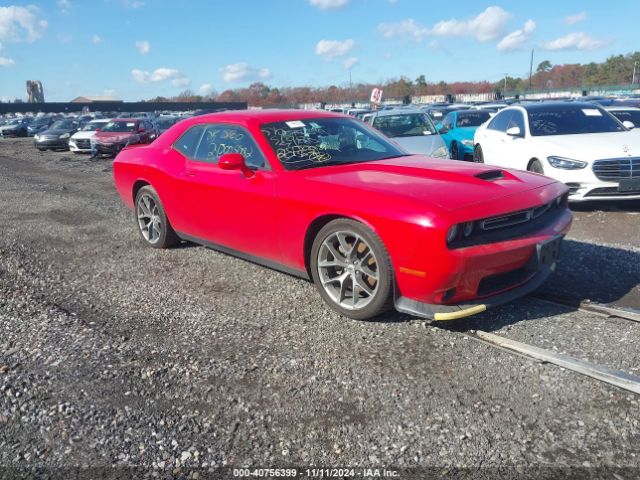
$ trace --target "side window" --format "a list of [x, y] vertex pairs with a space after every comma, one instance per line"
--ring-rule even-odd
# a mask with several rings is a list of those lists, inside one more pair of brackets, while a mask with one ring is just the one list
[[512, 117], [511, 118], [507, 127], [507, 129], [514, 127], [518, 127], [520, 129], [521, 135], [525, 135], [524, 118], [520, 111], [513, 111]]
[[442, 124], [445, 128], [449, 129], [449, 130], [453, 128], [453, 115], [452, 113], [448, 113], [444, 119], [443, 118]]
[[188, 158], [193, 158], [201, 139], [205, 126], [203, 125], [197, 125], [187, 130], [174, 144], [174, 148]]
[[192, 159], [206, 162], [217, 163], [220, 156], [226, 153], [238, 153], [244, 156], [246, 164], [251, 168], [264, 168], [266, 164], [264, 157], [248, 131], [239, 127], [224, 125], [208, 125], [205, 129], [201, 140]]
[[509, 123], [513, 113], [513, 111], [504, 111], [497, 114], [491, 121], [487, 127], [489, 129], [504, 132], [507, 130]]

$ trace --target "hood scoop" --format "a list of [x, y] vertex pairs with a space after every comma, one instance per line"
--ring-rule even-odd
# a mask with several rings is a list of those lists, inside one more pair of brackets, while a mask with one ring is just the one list
[[489, 181], [493, 181], [503, 179], [504, 177], [504, 172], [501, 170], [489, 170], [473, 175], [477, 178]]

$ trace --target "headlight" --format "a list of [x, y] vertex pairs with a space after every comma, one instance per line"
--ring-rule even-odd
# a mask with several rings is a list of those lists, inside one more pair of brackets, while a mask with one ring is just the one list
[[445, 145], [439, 147], [431, 153], [431, 156], [435, 158], [447, 158], [449, 157], [449, 153]]
[[586, 167], [587, 163], [582, 161], [565, 158], [563, 157], [551, 156], [546, 158], [552, 167], [560, 169], [573, 170], [581, 169]]
[[462, 140], [461, 143], [466, 146], [472, 146], [474, 145], [474, 141], [472, 140]]
[[68, 133], [66, 133], [59, 136], [60, 139], [65, 139], [70, 137], [70, 134]]
[[458, 225], [453, 225], [449, 230], [447, 234], [447, 243], [450, 244], [454, 241], [458, 234], [459, 230], [459, 229]]
[[35, 134], [34, 137], [35, 140], [38, 140], [39, 139], [39, 135], [37, 134]]
[[472, 222], [465, 222], [462, 226], [462, 228], [463, 234], [465, 238], [470, 236], [473, 232], [474, 227], [474, 223]]

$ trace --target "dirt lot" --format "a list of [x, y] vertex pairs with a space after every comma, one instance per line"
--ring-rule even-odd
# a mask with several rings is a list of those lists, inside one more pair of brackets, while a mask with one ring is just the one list
[[[112, 184], [110, 162], [67, 153], [37, 152], [27, 139], [0, 139], [0, 476], [43, 467], [62, 478], [69, 467], [89, 468], [87, 476], [122, 474], [131, 477], [153, 472], [195, 478], [222, 466], [309, 466], [412, 468], [414, 479], [458, 469], [478, 478], [518, 478], [535, 467], [539, 478], [575, 473], [576, 478], [636, 478], [640, 473], [640, 397], [563, 369], [493, 349], [464, 334], [469, 329], [481, 329], [640, 375], [640, 324], [597, 316], [527, 298], [464, 321], [438, 325], [395, 313], [373, 322], [351, 322], [326, 308], [310, 283], [188, 243], [166, 252], [145, 248], [138, 239], [130, 212], [121, 204]], [[580, 206], [558, 270], [544, 290], [566, 297], [640, 308], [640, 204]]]

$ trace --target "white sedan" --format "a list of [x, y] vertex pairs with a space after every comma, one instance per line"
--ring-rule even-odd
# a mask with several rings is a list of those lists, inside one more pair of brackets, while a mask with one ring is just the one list
[[601, 107], [591, 103], [569, 102], [545, 102], [506, 108], [476, 130], [474, 138], [474, 161], [481, 162], [502, 167], [533, 171], [561, 181], [570, 187], [570, 201], [622, 199], [640, 199], [640, 132], [632, 132], [634, 125], [630, 122], [621, 122]]

